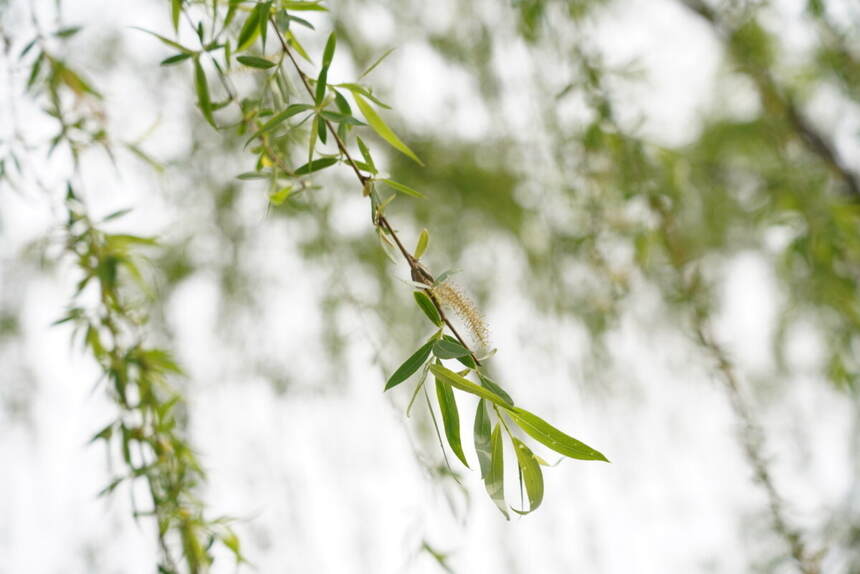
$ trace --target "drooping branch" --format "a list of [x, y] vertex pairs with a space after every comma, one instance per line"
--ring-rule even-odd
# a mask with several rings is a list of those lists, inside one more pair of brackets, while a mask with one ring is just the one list
[[[445, 313], [441, 304], [432, 290], [435, 280], [431, 273], [405, 248], [397, 233], [384, 214], [377, 212], [374, 216], [375, 224], [393, 239], [399, 251], [410, 268], [412, 280], [419, 284], [427, 285], [423, 289], [436, 307], [443, 321], [463, 347], [467, 349], [476, 365], [481, 364], [477, 356], [457, 330]], [[351, 155], [345, 143], [329, 120], [321, 117], [320, 119], [334, 139], [339, 150], [356, 176], [363, 192], [372, 179], [362, 173], [356, 162]], [[276, 33], [282, 50], [292, 64], [310, 98], [314, 99], [314, 91], [311, 87], [308, 77], [301, 68], [289, 47], [274, 18], [270, 16], [269, 21]]]

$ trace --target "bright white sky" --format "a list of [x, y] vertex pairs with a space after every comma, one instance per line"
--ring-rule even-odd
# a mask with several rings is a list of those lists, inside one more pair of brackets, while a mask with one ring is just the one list
[[[771, 549], [762, 493], [754, 485], [735, 436], [735, 423], [724, 395], [689, 342], [665, 324], [653, 294], [643, 288], [634, 309], [610, 339], [614, 365], [594, 380], [578, 354], [584, 334], [572, 323], [539, 323], [523, 294], [503, 284], [486, 313], [499, 354], [495, 360], [518, 401], [608, 454], [612, 465], [566, 461], [546, 472], [546, 506], [533, 515], [506, 523], [484, 493], [476, 473], [464, 474], [471, 504], [455, 491], [445, 492], [425, 474], [415, 457], [435, 458], [436, 448], [410, 444], [416, 422], [403, 417], [408, 390], [385, 397], [380, 391], [383, 377], [370, 345], [358, 344], [349, 352], [349, 373], [337, 395], [304, 390], [279, 396], [270, 384], [218, 359], [217, 287], [211, 277], [197, 276], [185, 283], [170, 302], [168, 319], [177, 336], [178, 355], [188, 370], [193, 439], [211, 476], [205, 500], [214, 511], [238, 515], [246, 553], [261, 572], [351, 573], [440, 572], [427, 556], [416, 553], [423, 539], [450, 555], [455, 572], [648, 574], [745, 571], [751, 559], [764, 560]], [[0, 413], [0, 574], [152, 573], [156, 549], [151, 524], [131, 522], [127, 489], [106, 501], [94, 497], [110, 478], [103, 450], [84, 443], [113, 416], [111, 406], [94, 384], [97, 370], [69, 342], [69, 330], [48, 327], [60, 314], [73, 288], [68, 264], [44, 275], [22, 274], [13, 259], [55, 220], [50, 200], [36, 193], [1, 195], [0, 298], [17, 302], [22, 311], [23, 337], [0, 351], [0, 365], [22, 358], [33, 380], [29, 422]], [[850, 485], [851, 413], [846, 400], [812, 377], [820, 357], [812, 331], [796, 333], [795, 375], [760, 413], [768, 434], [768, 452], [796, 523], [815, 532], [844, 501]], [[618, 63], [637, 56], [648, 74], [646, 83], [628, 92], [630, 106], [646, 117], [645, 131], [673, 144], [688, 138], [698, 113], [716, 105], [710, 98], [721, 59], [707, 30], [667, 1], [632, 0], [611, 11], [598, 37]], [[395, 109], [409, 108], [412, 131], [454, 129], [464, 138], [478, 138], [488, 127], [470, 74], [451, 69], [416, 39], [375, 73], [388, 86]], [[769, 342], [778, 292], [764, 256], [749, 252], [728, 263], [718, 332], [747, 377], [769, 378], [772, 366]], [[286, 324], [266, 323], [274, 350], [294, 356], [295, 374], [313, 382], [321, 350], [306, 342], [319, 331], [320, 274], [279, 246], [260, 255], [277, 259], [281, 272], [259, 288], [279, 294], [272, 316], [291, 318]], [[189, 101], [189, 85], [165, 86], [166, 97], [156, 101], [132, 76], [113, 76], [105, 87], [115, 134], [135, 138], [160, 116], [153, 145], [167, 156], [188, 144], [180, 114]], [[93, 42], [118, 29], [137, 66], [151, 66], [163, 56], [159, 46], [128, 25], [167, 29], [166, 7], [158, 4], [79, 0], [67, 3], [67, 20], [88, 25], [80, 40]], [[86, 175], [96, 190], [90, 200], [103, 212], [134, 204], [135, 228], [168, 232], [182, 214], [165, 207], [154, 189], [172, 184], [149, 176], [118, 179], [114, 172], [99, 168]], [[524, 337], [561, 341], [566, 354], [548, 362], [538, 347], [514, 352]], [[381, 4], [370, 11], [366, 25], [378, 22], [383, 37], [395, 25]], [[0, 397], [23, 377], [16, 369], [0, 372]], [[366, 317], [354, 312], [342, 318], [357, 333], [367, 332]], [[505, 246], [494, 246], [501, 266], [506, 265]], [[363, 208], [345, 225], [367, 219]], [[233, 572], [224, 559], [213, 572]], [[460, 399], [461, 411], [473, 409], [470, 399]], [[463, 427], [464, 444], [471, 444], [471, 429]], [[840, 572], [839, 564], [831, 561], [826, 572]], [[516, 262], [499, 272], [517, 274]], [[386, 368], [400, 357], [386, 356]]]

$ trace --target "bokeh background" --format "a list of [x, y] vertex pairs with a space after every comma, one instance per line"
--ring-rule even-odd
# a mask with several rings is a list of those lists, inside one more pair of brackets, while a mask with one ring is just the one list
[[[97, 498], [119, 463], [87, 440], [113, 416], [95, 365], [71, 339], [71, 327], [54, 325], [73, 294], [77, 271], [56, 246], [69, 158], [45, 155], [52, 125], [25, 91], [27, 67], [16, 58], [36, 26], [82, 25], [63, 52], [103, 94], [109, 132], [120, 149], [115, 164], [99, 149], [85, 152], [81, 178], [94, 216], [132, 207], [112, 228], [160, 237], [145, 271], [155, 290], [146, 303], [151, 339], [172, 348], [189, 376], [176, 381], [189, 400], [188, 432], [210, 477], [201, 495], [213, 511], [236, 516], [246, 555], [259, 572], [672, 573], [798, 572], [743, 449], [745, 428], [733, 407], [715, 355], [696, 336], [696, 318], [705, 317], [737, 376], [744, 399], [764, 435], [763, 450], [788, 518], [827, 573], [860, 573], [860, 440], [856, 375], [860, 214], [850, 182], [860, 168], [860, 7], [855, 2], [731, 1], [710, 4], [720, 23], [675, 0], [418, 1], [332, 0], [301, 39], [318, 55], [331, 28], [340, 36], [330, 81], [350, 81], [387, 48], [397, 48], [367, 80], [395, 110], [385, 115], [428, 165], [422, 168], [391, 152], [378, 160], [399, 180], [428, 194], [428, 201], [395, 201], [389, 215], [410, 243], [425, 226], [432, 233], [426, 262], [432, 270], [460, 269], [454, 280], [479, 303], [497, 349], [491, 370], [517, 401], [607, 454], [613, 464], [565, 461], [545, 472], [547, 497], [540, 511], [506, 522], [484, 492], [479, 476], [459, 466], [448, 472], [423, 405], [405, 417], [410, 388], [381, 393], [385, 379], [430, 331], [411, 299], [407, 269], [389, 263], [374, 236], [367, 204], [346, 173], [320, 176], [320, 189], [271, 207], [263, 184], [235, 179], [254, 164], [235, 137], [217, 133], [198, 117], [190, 68], [157, 66], [170, 53], [135, 26], [170, 34], [168, 2], [0, 0], [0, 28], [6, 48], [0, 70], [0, 150], [26, 158], [24, 168], [6, 164], [0, 190], [0, 573], [152, 573], [157, 553], [153, 524], [133, 521], [130, 489]], [[833, 155], [829, 160], [810, 142], [809, 131], [822, 135]], [[236, 570], [225, 555], [212, 572]]]

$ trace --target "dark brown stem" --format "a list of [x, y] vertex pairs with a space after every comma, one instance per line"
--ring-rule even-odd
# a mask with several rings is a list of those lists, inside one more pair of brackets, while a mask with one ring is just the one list
[[[428, 285], [423, 290], [431, 299], [444, 323], [463, 347], [469, 351], [471, 357], [477, 366], [481, 364], [475, 353], [468, 345], [445, 314], [440, 303], [433, 293], [431, 287], [435, 281], [433, 277], [425, 267], [406, 249], [396, 232], [385, 216], [380, 213], [374, 215], [375, 223], [387, 234], [393, 239], [399, 251], [410, 267], [411, 275], [414, 281]], [[362, 174], [343, 141], [330, 121], [320, 117], [336, 142], [338, 148], [355, 174], [362, 186], [362, 191], [372, 178]], [[275, 31], [283, 51], [291, 62], [308, 94], [313, 99], [315, 95], [310, 85], [309, 78], [301, 69], [280, 30], [274, 18], [270, 16], [269, 20]]]

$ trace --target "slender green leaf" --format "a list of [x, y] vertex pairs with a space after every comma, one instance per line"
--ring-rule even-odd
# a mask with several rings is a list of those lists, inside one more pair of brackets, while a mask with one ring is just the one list
[[179, 21], [181, 12], [182, 4], [182, 0], [172, 0], [171, 13], [171, 18], [174, 31], [178, 33]]
[[73, 36], [77, 34], [83, 28], [80, 26], [71, 26], [69, 27], [65, 27], [58, 30], [52, 34], [56, 37], [61, 38], [68, 38]]
[[433, 352], [435, 356], [441, 359], [453, 359], [470, 355], [470, 351], [456, 341], [443, 339], [436, 342], [433, 347]]
[[213, 127], [217, 127], [212, 112], [212, 106], [206, 77], [198, 58], [194, 58], [195, 76], [195, 82], [199, 106], [204, 117]]
[[425, 198], [425, 195], [405, 185], [390, 179], [383, 179], [379, 181], [381, 181], [387, 185], [400, 192], [413, 197], [420, 198]]
[[424, 165], [421, 161], [408, 146], [400, 140], [398, 136], [394, 133], [371, 106], [357, 92], [353, 91], [353, 97], [360, 110], [365, 117], [368, 123], [374, 130], [381, 137], [394, 147], [415, 161], [420, 165]]
[[357, 93], [376, 103], [380, 107], [386, 109], [391, 109], [390, 107], [375, 96], [372, 93], [368, 88], [359, 84], [351, 83], [343, 83], [334, 85], [337, 87], [341, 87], [349, 90], [354, 93]]
[[518, 407], [507, 407], [510, 416], [528, 435], [550, 448], [570, 458], [585, 460], [596, 460], [610, 462], [603, 454], [561, 431], [539, 417], [530, 412]]
[[143, 32], [152, 36], [156, 38], [166, 45], [176, 49], [183, 53], [190, 54], [195, 54], [194, 50], [186, 47], [170, 39], [151, 31], [147, 30], [143, 28], [133, 26], [132, 28]]
[[244, 51], [251, 46], [260, 32], [260, 20], [262, 16], [261, 8], [263, 4], [257, 4], [251, 11], [241, 29], [237, 40], [236, 53]]
[[270, 203], [276, 206], [280, 206], [287, 200], [290, 195], [292, 191], [292, 186], [287, 186], [276, 191], [272, 193], [270, 193], [269, 198]]
[[302, 1], [285, 1], [281, 3], [283, 9], [299, 11], [327, 11], [327, 8], [318, 2]]
[[369, 171], [374, 174], [377, 173], [377, 169], [368, 148], [364, 142], [360, 137], [356, 136], [356, 140], [360, 151], [366, 163], [370, 167]]
[[386, 391], [398, 385], [407, 379], [413, 374], [426, 362], [430, 355], [431, 349], [435, 339], [431, 339], [421, 347], [412, 355], [391, 375], [386, 383], [384, 390]]
[[504, 399], [487, 389], [476, 384], [462, 376], [440, 365], [431, 364], [430, 369], [433, 374], [454, 387], [469, 393], [488, 400], [502, 407], [509, 408], [509, 406]]
[[505, 500], [504, 487], [504, 455], [503, 442], [500, 423], [496, 424], [491, 436], [491, 458], [489, 471], [484, 480], [487, 493], [508, 521], [510, 520]]
[[327, 78], [328, 68], [324, 67], [321, 70], [317, 79], [315, 94], [315, 102], [317, 106], [321, 105], [325, 96], [327, 87]]
[[287, 119], [299, 113], [312, 109], [313, 106], [306, 104], [290, 104], [284, 111], [280, 112], [271, 118], [257, 130], [245, 145], [254, 139], [274, 129]]
[[290, 30], [286, 30], [288, 45], [295, 49], [300, 56], [313, 65], [313, 62], [307, 52], [302, 45]]
[[392, 48], [385, 52], [379, 57], [359, 76], [359, 80], [369, 74], [385, 59], [396, 49]]
[[428, 295], [422, 291], [415, 291], [413, 294], [416, 302], [421, 309], [431, 321], [437, 326], [441, 327], [443, 323], [438, 310]]
[[335, 50], [336, 44], [336, 37], [333, 31], [329, 36], [324, 50], [322, 62], [322, 68], [328, 68], [332, 61]]
[[182, 53], [166, 58], [160, 62], [160, 66], [167, 66], [175, 64], [186, 60], [191, 58], [191, 54], [185, 53]]
[[313, 160], [301, 166], [294, 171], [295, 175], [304, 175], [325, 169], [337, 163], [339, 159], [332, 157], [325, 157]]
[[414, 253], [414, 257], [419, 260], [425, 252], [429, 242], [429, 232], [425, 227], [420, 233]]
[[479, 373], [479, 379], [482, 385], [483, 386], [503, 398], [510, 406], [514, 406], [514, 401], [506, 391], [487, 376]]
[[350, 125], [354, 125], [359, 126], [365, 125], [364, 123], [350, 115], [329, 111], [323, 111], [319, 114], [326, 119], [338, 123], [346, 123]]
[[520, 514], [527, 514], [537, 509], [540, 505], [542, 501], [544, 492], [544, 486], [542, 473], [538, 459], [530, 449], [521, 441], [514, 437], [512, 440], [522, 478], [525, 485], [529, 500], [529, 510], [518, 510], [514, 508], [511, 509]]
[[460, 433], [460, 420], [457, 406], [453, 391], [450, 385], [442, 383], [437, 378], [436, 383], [436, 392], [441, 414], [446, 437], [451, 448], [454, 453], [467, 468], [469, 467], [462, 448]]
[[474, 422], [474, 430], [473, 432], [476, 452], [479, 464], [482, 479], [486, 478], [490, 471], [492, 454], [491, 433], [491, 427], [485, 399], [479, 399]]
[[238, 56], [237, 59], [239, 62], [247, 66], [260, 69], [268, 69], [275, 66], [276, 64], [267, 59], [253, 56]]

